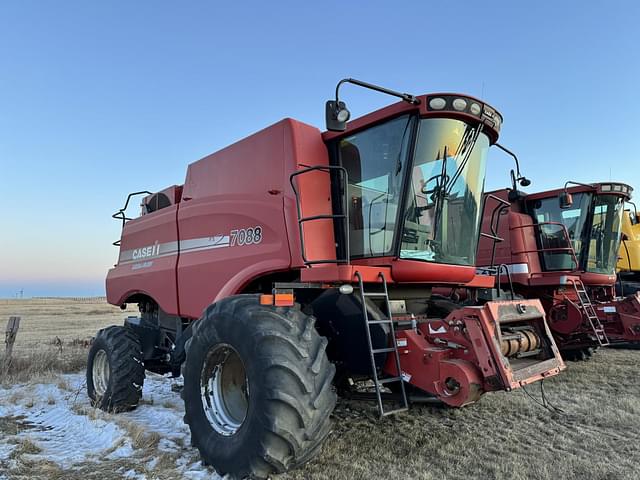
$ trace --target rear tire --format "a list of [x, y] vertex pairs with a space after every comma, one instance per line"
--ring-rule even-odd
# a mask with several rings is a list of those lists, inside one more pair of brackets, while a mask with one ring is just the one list
[[94, 406], [109, 412], [117, 412], [131, 410], [137, 406], [142, 395], [142, 388], [145, 376], [141, 344], [136, 334], [130, 329], [124, 326], [111, 326], [99, 331], [89, 351], [87, 367], [87, 393]]
[[280, 473], [300, 465], [315, 456], [330, 431], [329, 417], [336, 403], [336, 395], [332, 387], [335, 368], [328, 360], [325, 352], [327, 340], [318, 334], [314, 326], [315, 319], [304, 314], [297, 307], [285, 308], [260, 305], [256, 295], [238, 295], [223, 300], [209, 307], [202, 318], [196, 324], [187, 348], [187, 355], [183, 370], [184, 380], [185, 423], [190, 427], [193, 445], [199, 450], [204, 463], [212, 465], [222, 475], [229, 474], [236, 478], [266, 478], [273, 473]]

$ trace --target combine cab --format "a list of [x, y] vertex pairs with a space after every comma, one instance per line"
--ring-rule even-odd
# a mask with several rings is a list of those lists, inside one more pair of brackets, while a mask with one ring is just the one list
[[514, 189], [493, 192], [485, 196], [484, 228], [492, 231], [496, 238], [483, 238], [479, 245], [478, 263], [499, 275], [503, 288], [511, 285], [516, 294], [525, 298], [540, 298], [544, 307], [556, 341], [566, 359], [586, 359], [598, 346], [640, 340], [640, 297], [633, 295], [626, 298], [617, 298], [615, 293], [616, 267], [620, 246], [624, 204], [631, 197], [632, 187], [617, 183], [575, 184], [570, 189], [568, 181], [564, 189], [526, 195]]
[[[487, 151], [497, 141], [502, 117], [485, 102], [464, 95], [434, 94], [414, 97], [348, 78], [338, 84], [335, 99], [326, 103], [327, 132], [288, 118], [188, 166], [185, 184], [145, 195], [138, 219], [126, 218], [126, 206], [114, 216], [124, 222], [117, 265], [107, 275], [108, 302], [122, 306], [132, 303], [139, 305], [140, 315], [99, 333], [90, 354], [87, 377], [89, 397], [107, 411], [134, 408], [140, 398], [145, 370], [184, 377], [185, 421], [204, 460], [221, 473], [264, 478], [297, 466], [313, 457], [330, 431], [329, 418], [339, 393], [354, 394], [370, 386], [369, 397], [376, 402], [380, 416], [406, 410], [411, 402], [434, 398], [457, 408], [477, 401], [486, 391], [507, 391], [558, 374], [565, 367], [545, 321], [544, 309], [538, 300], [492, 301], [479, 305], [478, 293], [493, 286], [493, 280], [475, 276], [476, 257]], [[401, 98], [401, 101], [346, 124], [350, 113], [338, 98], [338, 87], [347, 82]], [[438, 286], [465, 292], [465, 300], [445, 298], [433, 293]]]

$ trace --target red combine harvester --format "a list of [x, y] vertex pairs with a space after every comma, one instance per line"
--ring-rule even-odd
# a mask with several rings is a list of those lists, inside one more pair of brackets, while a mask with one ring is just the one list
[[[314, 456], [330, 431], [329, 417], [336, 402], [336, 391], [370, 384], [381, 416], [407, 409], [411, 400], [429, 396], [456, 408], [475, 402], [484, 392], [514, 389], [559, 373], [564, 367], [538, 300], [497, 301], [474, 307], [431, 298], [432, 287], [453, 286], [463, 289], [474, 299], [479, 288], [494, 286], [474, 273], [481, 218], [481, 203], [487, 151], [497, 142], [502, 116], [481, 100], [458, 94], [408, 95], [347, 78], [336, 87], [336, 99], [326, 103], [327, 132], [288, 118], [188, 166], [185, 184], [145, 195], [140, 216], [130, 220], [125, 212], [133, 193], [115, 217], [123, 221], [118, 263], [106, 276], [108, 301], [115, 305], [138, 304], [141, 315], [99, 332], [90, 353], [87, 373], [88, 393], [96, 405], [109, 411], [133, 408], [140, 400], [145, 371], [184, 377], [185, 420], [204, 461], [223, 473], [262, 478], [300, 465]], [[338, 97], [339, 87], [346, 82], [401, 98], [399, 102], [347, 123], [350, 114]]]
[[521, 193], [515, 188], [486, 193], [483, 227], [493, 233], [480, 240], [477, 263], [500, 276], [500, 284], [524, 298], [539, 298], [544, 306], [549, 324], [563, 357], [570, 360], [583, 360], [589, 358], [597, 347], [612, 343], [635, 342], [640, 341], [640, 296], [636, 295], [618, 299], [615, 292], [616, 268], [621, 239], [621, 227], [625, 201], [630, 199], [632, 188], [622, 183], [595, 183], [590, 185], [568, 182], [563, 189], [530, 194]]

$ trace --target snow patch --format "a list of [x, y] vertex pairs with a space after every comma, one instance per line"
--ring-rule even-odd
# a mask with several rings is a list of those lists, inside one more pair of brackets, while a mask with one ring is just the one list
[[[125, 429], [119, 426], [129, 422], [148, 433], [157, 432], [161, 438], [158, 447], [159, 451], [183, 454], [176, 463], [177, 472], [187, 479], [221, 479], [214, 472], [195, 459], [199, 458], [197, 450], [190, 447], [190, 431], [183, 422], [184, 410], [179, 394], [171, 389], [172, 380], [148, 372], [143, 389], [143, 403], [134, 411], [113, 415], [93, 410], [86, 393], [85, 376], [81, 374], [63, 375], [63, 382], [40, 384], [22, 384], [0, 389], [0, 418], [18, 417], [22, 427], [17, 435], [6, 435], [0, 438], [0, 461], [5, 467], [10, 465], [9, 457], [16, 447], [15, 443], [28, 438], [43, 451], [28, 457], [36, 459], [45, 459], [57, 463], [65, 470], [86, 462], [99, 462], [103, 459], [121, 459], [134, 458], [142, 453], [133, 448], [132, 440]], [[123, 478], [145, 479], [144, 475], [132, 469], [122, 472]], [[152, 460], [145, 465], [152, 470], [156, 462]], [[0, 480], [4, 479], [0, 473]]]

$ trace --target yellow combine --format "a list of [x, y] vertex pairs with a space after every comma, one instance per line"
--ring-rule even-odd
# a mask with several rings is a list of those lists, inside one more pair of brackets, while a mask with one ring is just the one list
[[625, 210], [622, 223], [622, 240], [619, 252], [619, 258], [617, 264], [617, 268], [619, 279], [619, 294], [623, 295], [628, 295], [640, 290], [640, 216], [634, 206], [633, 210]]

